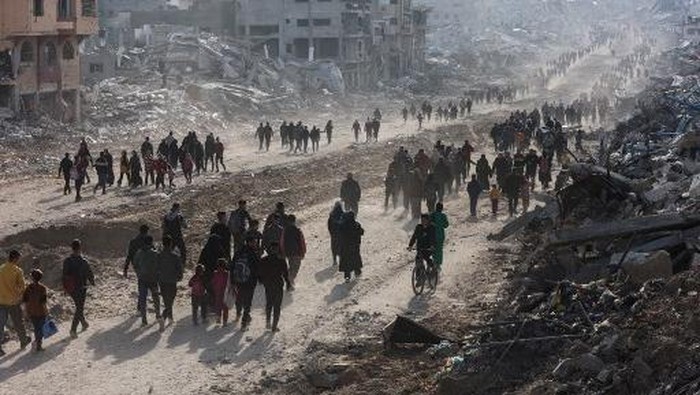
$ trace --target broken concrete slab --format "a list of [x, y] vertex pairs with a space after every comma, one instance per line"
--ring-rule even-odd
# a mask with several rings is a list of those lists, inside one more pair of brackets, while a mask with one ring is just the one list
[[589, 226], [583, 227], [564, 229], [553, 232], [549, 239], [549, 246], [559, 246], [569, 244], [574, 244], [596, 240], [609, 239], [620, 237], [628, 237], [637, 234], [646, 234], [654, 232], [689, 229], [700, 225], [700, 215], [696, 214], [689, 215], [681, 214], [666, 214], [661, 215], [637, 217], [614, 222], [597, 224]]
[[425, 327], [408, 318], [397, 315], [396, 319], [384, 328], [382, 332], [385, 346], [389, 347], [395, 344], [438, 344], [446, 339], [434, 333]]
[[581, 373], [587, 376], [594, 377], [598, 375], [605, 367], [605, 363], [598, 357], [590, 353], [586, 353], [574, 358], [568, 358], [561, 361], [557, 366], [552, 373], [557, 379], [565, 379], [574, 374]]
[[659, 251], [644, 260], [626, 259], [622, 264], [623, 270], [629, 275], [632, 282], [638, 285], [644, 284], [646, 281], [654, 279], [665, 279], [673, 276], [673, 263], [670, 254], [665, 251]]
[[558, 216], [559, 212], [559, 208], [554, 199], [547, 195], [539, 195], [535, 198], [545, 201], [545, 206], [538, 206], [532, 211], [528, 212], [513, 220], [507, 223], [498, 233], [487, 236], [487, 240], [501, 241], [513, 235], [536, 221], [549, 221], [554, 222]]

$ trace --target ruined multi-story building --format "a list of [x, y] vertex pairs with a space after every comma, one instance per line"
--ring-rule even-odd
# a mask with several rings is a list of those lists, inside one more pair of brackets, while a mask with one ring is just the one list
[[421, 71], [424, 58], [425, 40], [426, 12], [411, 6], [411, 0], [239, 0], [235, 31], [238, 37], [250, 40], [254, 50], [267, 53], [271, 57], [287, 60], [332, 60], [339, 66], [348, 86], [352, 88], [365, 88], [378, 80], [402, 77], [412, 71]]
[[0, 108], [8, 109], [16, 115], [34, 112], [48, 113], [64, 121], [78, 120], [80, 116], [80, 91], [81, 71], [78, 47], [82, 39], [97, 32], [98, 26], [96, 0], [38, 0], [14, 1], [2, 0], [0, 4]]

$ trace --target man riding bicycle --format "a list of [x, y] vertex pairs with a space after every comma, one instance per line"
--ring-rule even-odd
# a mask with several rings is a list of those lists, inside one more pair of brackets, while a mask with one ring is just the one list
[[411, 250], [415, 244], [417, 252], [416, 262], [425, 262], [431, 269], [433, 266], [432, 256], [434, 252], [436, 244], [436, 237], [435, 228], [431, 222], [430, 215], [426, 214], [421, 214], [421, 223], [416, 226], [413, 234], [410, 240], [408, 249]]

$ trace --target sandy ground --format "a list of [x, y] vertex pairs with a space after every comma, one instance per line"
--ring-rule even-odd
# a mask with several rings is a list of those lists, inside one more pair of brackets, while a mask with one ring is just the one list
[[[223, 328], [212, 324], [207, 327], [192, 327], [188, 305], [179, 305], [175, 312], [176, 324], [161, 334], [155, 326], [141, 329], [136, 315], [93, 321], [91, 329], [74, 341], [68, 341], [65, 327], [55, 339], [49, 340], [45, 354], [13, 353], [2, 361], [0, 373], [4, 388], [0, 393], [16, 393], [9, 388], [22, 388], [28, 393], [103, 393], [107, 394], [148, 393], [206, 393], [212, 384], [236, 380], [238, 393], [256, 390], [263, 373], [284, 379], [287, 370], [297, 367], [299, 357], [312, 340], [324, 342], [355, 335], [345, 331], [346, 320], [355, 313], [364, 312], [387, 319], [398, 313], [420, 316], [432, 305], [453, 302], [440, 290], [434, 297], [414, 297], [410, 284], [411, 253], [404, 251], [413, 224], [398, 218], [401, 211], [385, 213], [380, 206], [372, 203], [360, 207], [360, 220], [367, 233], [362, 248], [365, 264], [363, 277], [347, 285], [329, 260], [325, 223], [331, 202], [298, 213], [309, 243], [309, 253], [301, 269], [296, 291], [286, 294], [280, 333], [274, 335], [264, 330], [263, 294], [260, 286], [257, 291], [251, 331], [243, 333], [232, 327]], [[477, 270], [478, 258], [486, 253], [489, 244], [480, 236], [496, 229], [502, 221], [467, 222], [462, 201], [457, 199], [448, 202], [452, 222], [451, 235], [447, 243], [442, 287], [448, 289], [459, 285], [454, 282], [457, 275]], [[368, 196], [370, 202], [379, 201], [379, 191], [373, 189]]]
[[[0, 360], [0, 394], [56, 394], [209, 393], [218, 392], [237, 393], [264, 392], [271, 379], [280, 388], [295, 375], [311, 342], [326, 342], [377, 335], [373, 330], [358, 334], [354, 323], [358, 318], [387, 324], [395, 314], [406, 314], [415, 318], [424, 318], [432, 312], [448, 309], [464, 309], [466, 322], [477, 315], [469, 315], [494, 297], [502, 276], [491, 267], [489, 248], [495, 247], [483, 237], [500, 227], [507, 218], [490, 218], [484, 201], [480, 209], [483, 218], [476, 222], [467, 220], [465, 196], [448, 201], [446, 210], [452, 223], [448, 233], [442, 284], [435, 295], [415, 297], [410, 286], [411, 254], [404, 250], [414, 224], [402, 217], [400, 211], [385, 213], [381, 204], [383, 192], [376, 188], [365, 192], [359, 219], [366, 231], [362, 249], [366, 269], [359, 280], [345, 284], [330, 262], [325, 220], [333, 201], [327, 201], [297, 210], [309, 247], [309, 252], [302, 266], [296, 291], [285, 296], [280, 333], [274, 335], [263, 330], [262, 287], [256, 294], [253, 323], [250, 331], [243, 333], [232, 327], [222, 328], [215, 325], [192, 327], [187, 304], [181, 300], [175, 312], [176, 324], [160, 334], [156, 327], [140, 328], [136, 315], [124, 314], [115, 317], [93, 319], [91, 328], [76, 340], [68, 340], [66, 326], [62, 324], [60, 333], [47, 341], [45, 353], [37, 354], [17, 351], [15, 341], [5, 345], [9, 355]], [[86, 219], [114, 218], [113, 210], [135, 211], [146, 202], [168, 206], [169, 196], [144, 190], [135, 194], [123, 191], [111, 192], [106, 196], [89, 197], [79, 204], [72, 204], [72, 198], [60, 196], [61, 182], [50, 178], [15, 180], [2, 186], [14, 193], [4, 195], [0, 212], [0, 238], [41, 225], [73, 223]], [[275, 145], [274, 153], [254, 153], [254, 142], [244, 142], [229, 148], [228, 170], [256, 172], [273, 165], [285, 166], [297, 161], [307, 160], [309, 156], [287, 156]], [[614, 63], [607, 54], [598, 53], [574, 66], [565, 80], [557, 83], [547, 97], [577, 97], [580, 92], [588, 91], [595, 80], [590, 74], [601, 62]], [[323, 147], [321, 155], [340, 155], [352, 148], [350, 132], [338, 130], [336, 141], [329, 147]], [[381, 134], [382, 141], [416, 132], [416, 125], [403, 125], [400, 121], [385, 125]], [[191, 188], [205, 191], [207, 185], [225, 182], [230, 174], [200, 176]], [[475, 299], [467, 301], [452, 296], [461, 295], [466, 288]], [[496, 108], [477, 108], [477, 112], [501, 114]], [[529, 100], [510, 107], [529, 106], [534, 102]], [[389, 388], [377, 392], [392, 393]]]

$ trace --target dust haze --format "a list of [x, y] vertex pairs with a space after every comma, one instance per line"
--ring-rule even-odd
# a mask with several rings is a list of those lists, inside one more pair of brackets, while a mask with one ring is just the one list
[[[699, 388], [700, 372], [693, 350], [700, 345], [697, 317], [700, 180], [698, 125], [700, 7], [691, 0], [179, 0], [42, 0], [29, 7], [0, 3], [0, 147], [0, 251], [19, 250], [26, 282], [32, 269], [42, 269], [49, 292], [47, 307], [60, 332], [44, 341], [45, 352], [22, 349], [12, 319], [4, 330], [0, 364], [1, 393], [125, 393], [419, 394], [692, 394]], [[305, 235], [306, 252], [292, 292], [284, 292], [278, 333], [265, 328], [265, 286], [255, 288], [250, 327], [241, 329], [241, 323], [193, 325], [189, 283], [220, 210], [230, 215], [242, 198], [261, 227], [280, 201]], [[162, 330], [154, 323], [141, 327], [136, 273], [122, 274], [129, 244], [145, 223], [161, 248], [163, 216], [177, 202], [188, 225], [182, 236], [188, 252], [174, 307], [174, 322]], [[347, 281], [332, 257], [329, 216], [349, 172], [362, 188], [356, 220], [362, 225], [362, 274]], [[418, 295], [411, 286], [416, 253], [405, 250], [422, 213], [432, 213], [440, 200], [449, 219], [438, 287]], [[89, 329], [69, 337], [74, 301], [64, 291], [62, 263], [78, 238], [97, 280], [88, 290], [86, 309]], [[112, 157], [102, 174], [94, 164], [106, 149]], [[467, 191], [473, 174], [479, 187], [476, 194]], [[419, 331], [404, 331], [400, 322], [421, 326]], [[66, 153], [72, 164], [58, 173]], [[149, 299], [148, 319], [155, 314]]]

